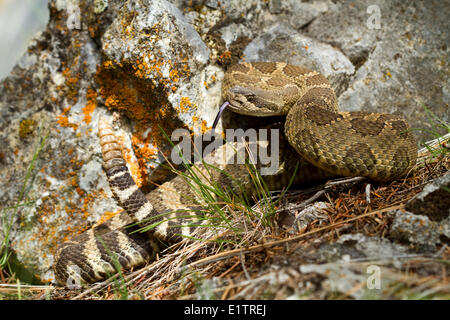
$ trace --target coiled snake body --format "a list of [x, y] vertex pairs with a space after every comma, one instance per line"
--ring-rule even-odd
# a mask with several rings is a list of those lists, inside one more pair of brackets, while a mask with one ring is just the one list
[[[304, 161], [297, 176], [297, 182], [312, 180], [334, 175], [343, 176], [365, 176], [378, 181], [388, 181], [405, 175], [415, 163], [417, 154], [416, 143], [406, 122], [399, 116], [379, 113], [339, 112], [336, 95], [325, 77], [319, 73], [308, 69], [279, 62], [255, 62], [235, 65], [226, 72], [222, 86], [222, 95], [230, 104], [229, 108], [240, 114], [260, 116], [286, 115], [284, 129], [287, 140]], [[152, 259], [159, 249], [159, 242], [177, 241], [194, 233], [205, 220], [197, 212], [205, 205], [203, 200], [181, 176], [177, 176], [146, 195], [136, 186], [123, 160], [120, 147], [110, 126], [102, 119], [99, 123], [99, 133], [105, 169], [112, 192], [124, 211], [120, 214], [61, 245], [55, 257], [54, 269], [57, 282], [64, 285], [79, 281], [89, 283], [101, 280], [116, 272], [114, 256], [124, 269], [140, 265]], [[198, 174], [204, 184], [219, 183], [226, 188], [248, 192], [253, 190], [251, 179], [245, 165], [235, 164], [229, 165], [217, 164], [218, 170], [208, 170], [201, 164], [197, 164], [197, 169], [205, 174]], [[269, 188], [279, 188], [287, 182], [293, 171], [290, 163], [284, 173], [267, 177]], [[132, 232], [137, 228], [147, 224], [154, 224], [154, 228], [146, 233]], [[285, 152], [285, 158], [292, 157], [292, 152]], [[231, 142], [222, 147], [228, 147]]]

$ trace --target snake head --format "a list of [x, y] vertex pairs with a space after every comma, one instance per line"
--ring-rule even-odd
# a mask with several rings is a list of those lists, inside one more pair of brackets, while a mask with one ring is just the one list
[[256, 116], [272, 116], [279, 115], [279, 110], [283, 103], [282, 99], [278, 95], [266, 90], [255, 88], [247, 88], [239, 86], [234, 86], [227, 91], [226, 99], [230, 104], [229, 108], [233, 111], [240, 114]]

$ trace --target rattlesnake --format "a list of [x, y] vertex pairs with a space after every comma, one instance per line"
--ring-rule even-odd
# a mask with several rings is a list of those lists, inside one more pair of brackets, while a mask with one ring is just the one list
[[[229, 109], [240, 114], [258, 116], [287, 115], [284, 127], [286, 138], [299, 154], [300, 169], [296, 177], [298, 182], [333, 176], [365, 176], [378, 181], [388, 181], [405, 175], [415, 163], [417, 153], [416, 144], [407, 124], [400, 116], [386, 114], [355, 112], [338, 112], [337, 98], [327, 79], [319, 73], [305, 68], [279, 62], [255, 62], [234, 65], [225, 74], [222, 86], [222, 97], [230, 103]], [[140, 265], [154, 258], [162, 242], [172, 242], [193, 234], [205, 220], [203, 214], [207, 205], [195, 188], [182, 174], [163, 184], [145, 196], [134, 182], [123, 160], [120, 146], [117, 142], [112, 129], [106, 121], [99, 120], [99, 133], [105, 169], [112, 192], [124, 211], [104, 223], [94, 227], [70, 241], [63, 243], [56, 253], [54, 268], [57, 282], [63, 285], [79, 281], [90, 283], [104, 279], [108, 275], [116, 272], [113, 256], [126, 269]], [[234, 192], [253, 192], [254, 186], [246, 164], [218, 164], [213, 171], [202, 162], [195, 165], [199, 177], [205, 185], [219, 185]], [[280, 155], [286, 158], [285, 169], [266, 178], [269, 188], [279, 188], [287, 184], [293, 172], [293, 152], [282, 145], [281, 150], [289, 150]], [[154, 228], [145, 233], [133, 232], [137, 228], [154, 223]], [[236, 147], [231, 141], [222, 147]]]

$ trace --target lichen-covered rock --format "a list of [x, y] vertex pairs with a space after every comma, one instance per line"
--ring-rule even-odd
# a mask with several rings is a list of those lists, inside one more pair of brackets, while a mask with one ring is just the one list
[[420, 250], [429, 249], [434, 249], [440, 243], [439, 234], [439, 228], [437, 223], [430, 221], [428, 217], [414, 214], [410, 212], [398, 210], [395, 213], [395, 217], [390, 229], [389, 235], [393, 239], [400, 242], [413, 244]]
[[437, 179], [424, 187], [423, 191], [418, 194], [406, 203], [405, 209], [413, 213], [426, 216], [433, 221], [440, 221], [450, 216], [450, 172], [447, 172], [445, 175]]
[[320, 246], [319, 251], [322, 264], [303, 264], [299, 267], [300, 273], [317, 273], [326, 276], [326, 280], [322, 283], [322, 287], [329, 292], [348, 294], [356, 299], [364, 299], [368, 297], [376, 295], [377, 291], [369, 290], [368, 284], [369, 278], [376, 268], [381, 273], [379, 289], [390, 281], [388, 277], [385, 277], [382, 269], [384, 263], [395, 264], [400, 263], [402, 259], [408, 254], [408, 250], [405, 246], [391, 242], [387, 239], [376, 237], [369, 237], [360, 233], [355, 234], [348, 234], [341, 236], [334, 244], [324, 244]]
[[[25, 54], [10, 74], [0, 85], [0, 170], [1, 182], [0, 201], [6, 215], [11, 216], [12, 227], [10, 232], [11, 246], [20, 261], [44, 280], [53, 277], [50, 268], [57, 245], [96, 221], [106, 212], [115, 212], [120, 210], [110, 198], [110, 193], [103, 173], [83, 170], [95, 162], [101, 163], [96, 137], [92, 132], [98, 113], [94, 79], [97, 65], [102, 60], [94, 42], [87, 32], [81, 30], [80, 17], [77, 13], [78, 3], [72, 2], [53, 1], [50, 7], [50, 20], [46, 30], [35, 37]], [[39, 154], [33, 159], [45, 136], [47, 137]], [[80, 178], [85, 180], [83, 187], [90, 187], [84, 190], [80, 186]], [[9, 207], [19, 205], [17, 210]], [[2, 225], [3, 230], [8, 226]]]
[[360, 233], [355, 234], [346, 234], [342, 236], [334, 243], [321, 245], [319, 252], [323, 260], [328, 262], [341, 261], [360, 259], [373, 260], [381, 259], [388, 257], [395, 259], [407, 253], [408, 249], [404, 246], [400, 244], [393, 243], [387, 239], [375, 237], [369, 237]]
[[223, 76], [223, 70], [208, 64], [210, 51], [197, 32], [179, 10], [167, 1], [135, 1], [128, 1], [120, 9], [112, 22], [101, 37], [102, 49], [104, 59], [98, 71], [98, 78], [100, 85], [100, 93], [109, 109], [122, 112], [134, 121], [133, 126], [134, 136], [133, 147], [147, 159], [141, 158], [140, 165], [147, 169], [141, 178], [145, 181], [145, 175], [152, 174], [152, 170], [161, 159], [158, 155], [158, 151], [167, 151], [170, 145], [161, 131], [162, 128], [169, 137], [174, 129], [188, 128], [197, 133], [202, 133], [208, 125], [212, 125], [220, 99], [220, 81]]

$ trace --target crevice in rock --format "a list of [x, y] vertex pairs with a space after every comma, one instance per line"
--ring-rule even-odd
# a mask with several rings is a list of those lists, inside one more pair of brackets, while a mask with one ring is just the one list
[[315, 17], [313, 18], [305, 24], [303, 25], [299, 28], [298, 27], [299, 32], [300, 30], [306, 33], [305, 34], [309, 33], [308, 32], [308, 30], [309, 26], [319, 17]]
[[354, 65], [355, 69], [355, 74], [361, 66], [365, 64], [365, 63], [368, 59], [369, 55], [369, 51], [367, 50], [365, 50], [360, 53], [360, 54], [355, 56], [349, 57], [350, 62]]
[[83, 13], [86, 13], [81, 16], [81, 21], [83, 25], [87, 26], [87, 30], [90, 36], [99, 48], [101, 48], [101, 39], [103, 35], [115, 19], [117, 15], [120, 10], [118, 8], [124, 4], [110, 4], [103, 12], [99, 13], [95, 13], [92, 7], [93, 5], [92, 1], [86, 0], [80, 0], [80, 8]]

